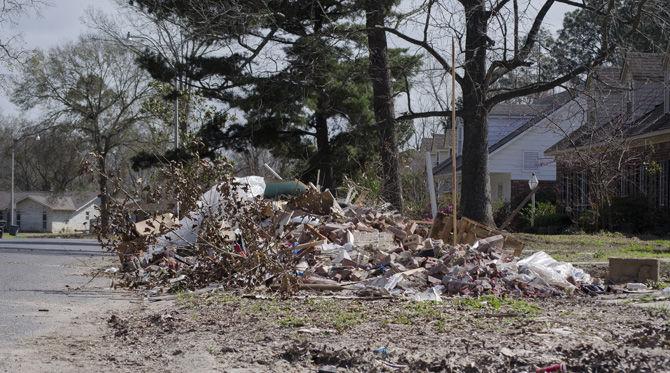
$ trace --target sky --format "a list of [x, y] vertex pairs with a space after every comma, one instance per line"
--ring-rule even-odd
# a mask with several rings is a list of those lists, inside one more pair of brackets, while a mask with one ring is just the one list
[[[114, 12], [117, 6], [114, 0], [49, 0], [49, 4], [41, 8], [38, 14], [29, 14], [18, 20], [16, 25], [11, 26], [12, 30], [21, 33], [24, 47], [30, 49], [40, 48], [45, 49], [64, 43], [75, 40], [79, 35], [88, 31], [88, 29], [83, 22], [86, 10], [90, 8], [98, 9], [107, 12]], [[0, 115], [14, 115], [18, 113], [16, 107], [10, 103], [7, 97], [7, 93], [3, 90], [0, 94]]]
[[[74, 40], [81, 34], [90, 31], [83, 22], [87, 9], [91, 8], [108, 13], [114, 13], [117, 7], [116, 0], [48, 0], [50, 4], [42, 8], [38, 14], [32, 14], [21, 18], [12, 28], [21, 33], [26, 48], [31, 49], [37, 48], [46, 49]], [[563, 15], [569, 8], [564, 5], [558, 4], [548, 16], [546, 26], [553, 30], [560, 28]], [[0, 115], [16, 115], [18, 112], [15, 106], [8, 101], [7, 94], [3, 89], [0, 93]]]

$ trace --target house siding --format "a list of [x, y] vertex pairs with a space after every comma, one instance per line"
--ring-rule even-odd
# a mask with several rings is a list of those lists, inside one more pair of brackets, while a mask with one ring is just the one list
[[[489, 155], [489, 173], [510, 173], [511, 180], [522, 180], [527, 182], [534, 171], [539, 181], [556, 181], [556, 166], [554, 157], [544, 155], [544, 151], [562, 139], [568, 134], [581, 126], [585, 118], [582, 99], [576, 99], [564, 105], [506, 144]], [[524, 164], [524, 152], [538, 152], [538, 168], [526, 168]], [[511, 195], [515, 195], [514, 190]]]
[[[95, 203], [91, 203], [81, 208], [72, 214], [69, 219], [68, 229], [76, 231], [88, 231], [90, 228], [90, 220], [99, 217], [98, 202], [96, 199]], [[87, 211], [89, 214], [88, 220], [86, 215]]]
[[[97, 207], [99, 203], [98, 199], [89, 203], [76, 211], [53, 210], [45, 206], [30, 199], [26, 199], [17, 203], [17, 218], [20, 213], [20, 221], [17, 219], [21, 231], [30, 232], [42, 232], [61, 233], [81, 231], [88, 231], [90, 228], [90, 220], [100, 216]], [[47, 215], [47, 220], [46, 229], [44, 228], [43, 217], [45, 211]], [[5, 214], [9, 217], [9, 211]]]
[[50, 232], [55, 233], [67, 232], [67, 224], [70, 217], [71, 213], [70, 211], [52, 211], [51, 217]]
[[[16, 204], [17, 223], [22, 231], [35, 232], [42, 232], [49, 231], [49, 220], [51, 212], [48, 208], [30, 199], [26, 199]], [[47, 229], [43, 229], [43, 212], [47, 211]], [[20, 214], [20, 221], [18, 217]]]

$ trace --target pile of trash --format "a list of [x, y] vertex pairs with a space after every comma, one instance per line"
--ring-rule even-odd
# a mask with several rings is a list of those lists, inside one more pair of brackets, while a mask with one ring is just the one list
[[589, 275], [567, 263], [558, 262], [545, 253], [539, 252], [519, 261], [520, 246], [513, 236], [462, 218], [457, 223], [457, 244], [453, 245], [452, 216], [441, 214], [433, 221], [419, 221], [406, 218], [384, 205], [373, 207], [354, 202], [355, 191], [350, 190], [346, 198], [338, 201], [330, 191], [297, 182], [266, 182], [262, 177], [246, 177], [214, 187], [199, 198], [196, 209], [178, 221], [170, 214], [155, 215], [150, 219], [134, 223], [135, 236], [114, 243], [111, 248], [121, 257], [126, 285], [153, 289], [153, 293], [186, 288], [190, 289], [212, 285], [260, 287], [286, 292], [309, 289], [351, 292], [360, 296], [402, 296], [418, 300], [440, 300], [442, 295], [473, 295], [552, 296], [572, 293], [593, 282]]

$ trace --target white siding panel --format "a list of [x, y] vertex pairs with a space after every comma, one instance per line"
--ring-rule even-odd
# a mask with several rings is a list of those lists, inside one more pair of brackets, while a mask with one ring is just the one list
[[[99, 212], [96, 207], [100, 204], [98, 200], [96, 200], [95, 203], [91, 203], [85, 207], [80, 209], [71, 216], [69, 220], [68, 229], [76, 231], [85, 231], [90, 229], [90, 219], [93, 219], [99, 216]], [[88, 211], [88, 220], [86, 214]]]

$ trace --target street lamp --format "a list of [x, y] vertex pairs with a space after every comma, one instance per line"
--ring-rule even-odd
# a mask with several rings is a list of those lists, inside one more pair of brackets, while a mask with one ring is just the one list
[[[10, 227], [15, 226], [16, 224], [16, 217], [15, 194], [15, 153], [16, 147], [19, 141], [23, 140], [29, 136], [25, 135], [18, 138], [12, 138], [11, 159], [11, 183], [10, 212]], [[34, 137], [38, 142], [41, 139], [39, 133]]]
[[535, 173], [533, 172], [531, 177], [528, 182], [528, 184], [530, 188], [532, 193], [531, 196], [531, 227], [534, 227], [535, 213], [535, 192], [539, 184], [539, 181]]

